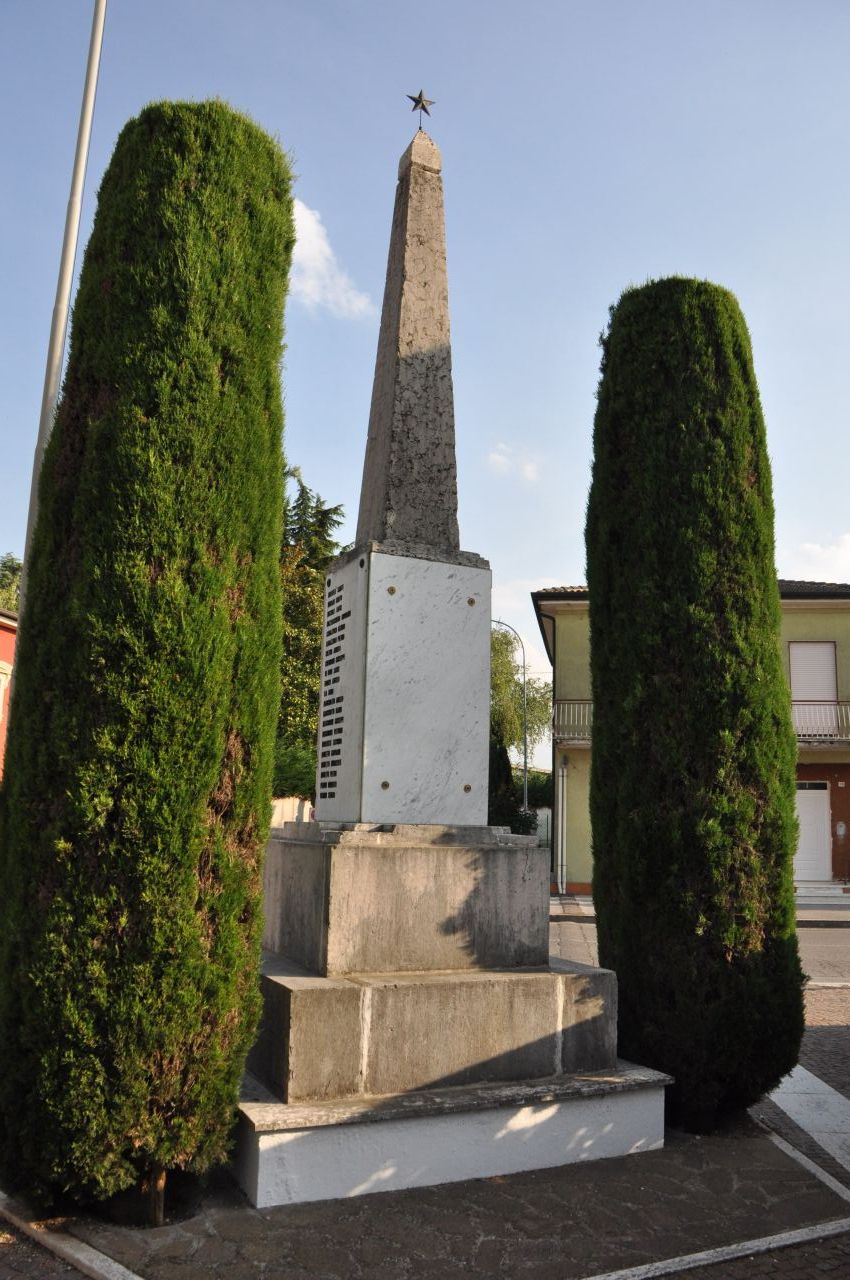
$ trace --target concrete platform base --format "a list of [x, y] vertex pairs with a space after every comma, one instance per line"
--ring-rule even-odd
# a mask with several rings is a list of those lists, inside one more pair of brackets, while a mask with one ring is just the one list
[[620, 1061], [614, 1071], [498, 1085], [420, 1091], [401, 1095], [316, 1104], [282, 1104], [250, 1079], [241, 1108], [234, 1166], [237, 1179], [252, 1203], [259, 1208], [446, 1183], [655, 1150], [663, 1146], [664, 1089], [669, 1077]]

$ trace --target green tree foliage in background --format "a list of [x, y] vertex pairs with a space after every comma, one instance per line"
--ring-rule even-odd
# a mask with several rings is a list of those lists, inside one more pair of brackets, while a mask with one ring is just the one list
[[[521, 753], [523, 746], [523, 694], [522, 665], [518, 640], [511, 632], [494, 627], [491, 632], [491, 681], [490, 726], [491, 738]], [[529, 755], [551, 730], [552, 704], [552, 682], [527, 675], [526, 682], [528, 740]]]
[[11, 553], [5, 553], [0, 558], [0, 608], [16, 613], [18, 609], [22, 563]]
[[2, 793], [0, 940], [0, 1175], [4, 1184], [48, 1200], [58, 1192], [86, 1202], [138, 1185], [160, 1214], [166, 1170], [203, 1170], [226, 1156], [242, 1068], [258, 1019], [261, 858], [269, 821], [273, 746], [279, 696], [282, 419], [280, 376], [283, 304], [294, 236], [288, 167], [277, 145], [258, 127], [220, 102], [154, 104], [125, 126], [103, 180], [76, 301], [65, 385], [43, 466]]
[[[297, 467], [286, 471], [281, 562], [283, 610], [282, 688], [277, 731], [274, 790], [278, 796], [293, 795], [314, 799], [320, 682], [325, 570], [340, 548], [332, 535], [344, 519], [342, 506], [327, 506], [320, 496], [306, 486]], [[294, 481], [294, 494], [290, 497], [289, 486]]]
[[[523, 752], [523, 684], [519, 642], [512, 632], [494, 626], [491, 631], [490, 771], [489, 778], [488, 822], [492, 825], [505, 825], [516, 831], [525, 831], [534, 829], [522, 810], [515, 791], [508, 748]], [[550, 730], [552, 709], [550, 682], [526, 674], [526, 709], [529, 756]]]
[[618, 973], [621, 1052], [676, 1077], [668, 1096], [672, 1116], [697, 1129], [752, 1103], [795, 1065], [802, 1031], [802, 980], [795, 933], [792, 864], [796, 835], [794, 808], [796, 748], [779, 648], [779, 599], [775, 572], [771, 474], [747, 328], [734, 296], [710, 283], [674, 278], [627, 291], [612, 312], [603, 352], [594, 437], [594, 464], [586, 527], [594, 710], [591, 805], [600, 962]]
[[514, 833], [523, 833], [528, 830], [529, 822], [522, 809], [521, 801], [515, 790], [513, 772], [507, 747], [491, 736], [489, 743], [488, 825], [509, 827]]
[[[551, 808], [553, 803], [553, 781], [551, 771], [529, 768], [528, 775], [528, 802], [530, 808]], [[522, 799], [523, 789], [522, 769], [514, 769], [514, 787], [518, 802]]]

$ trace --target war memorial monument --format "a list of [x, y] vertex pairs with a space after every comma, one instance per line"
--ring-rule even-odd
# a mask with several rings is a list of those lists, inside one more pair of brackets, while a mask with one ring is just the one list
[[316, 821], [274, 828], [265, 857], [264, 1017], [240, 1111], [236, 1172], [247, 1195], [260, 1207], [441, 1183], [650, 1150], [663, 1144], [664, 1075], [616, 1059], [616, 977], [612, 972], [548, 958], [549, 850], [487, 824], [490, 609], [490, 566], [459, 545], [451, 356], [440, 151], [421, 127], [400, 160], [355, 546], [332, 565], [326, 581]]

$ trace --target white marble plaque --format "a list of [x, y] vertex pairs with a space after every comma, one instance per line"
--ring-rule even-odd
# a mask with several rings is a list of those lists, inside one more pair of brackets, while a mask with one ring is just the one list
[[486, 824], [489, 720], [490, 570], [401, 556], [372, 554], [370, 569], [362, 794], [363, 821], [384, 822]]
[[[369, 551], [330, 575], [323, 663], [323, 704], [320, 731], [317, 809], [319, 819], [344, 822], [486, 824], [488, 763], [490, 655], [490, 569]], [[345, 623], [340, 642], [339, 622]]]

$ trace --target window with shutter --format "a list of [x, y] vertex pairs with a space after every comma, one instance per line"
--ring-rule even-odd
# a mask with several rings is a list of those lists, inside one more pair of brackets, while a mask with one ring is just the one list
[[795, 729], [798, 736], [808, 738], [831, 738], [837, 736], [838, 728], [836, 657], [834, 642], [790, 642], [789, 649], [791, 686]]

